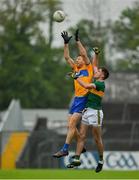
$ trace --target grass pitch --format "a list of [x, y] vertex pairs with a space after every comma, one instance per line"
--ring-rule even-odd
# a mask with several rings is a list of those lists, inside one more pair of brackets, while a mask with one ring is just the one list
[[99, 173], [96, 173], [92, 170], [79, 170], [75, 169], [67, 170], [68, 169], [63, 170], [59, 170], [53, 169], [55, 170], [46, 169], [40, 170], [36, 169], [33, 169], [29, 170], [0, 170], [0, 179], [139, 179], [139, 171], [103, 171]]

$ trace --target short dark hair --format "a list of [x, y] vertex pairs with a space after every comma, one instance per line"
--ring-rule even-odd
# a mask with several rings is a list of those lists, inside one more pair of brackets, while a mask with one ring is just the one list
[[102, 71], [104, 75], [104, 80], [108, 78], [109, 76], [109, 71], [104, 67], [100, 67], [100, 68]]

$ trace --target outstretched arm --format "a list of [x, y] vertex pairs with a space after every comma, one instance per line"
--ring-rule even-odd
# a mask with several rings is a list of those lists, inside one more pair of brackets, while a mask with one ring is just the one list
[[72, 69], [74, 66], [74, 60], [70, 57], [69, 52], [69, 48], [68, 44], [64, 44], [64, 57], [67, 62], [71, 67]]
[[78, 78], [76, 79], [79, 84], [86, 89], [90, 89], [95, 88], [96, 90], [96, 85], [93, 83], [87, 83], [83, 82], [80, 78]]
[[80, 54], [83, 58], [85, 62], [86, 65], [90, 64], [90, 61], [87, 55], [87, 52], [85, 48], [82, 44], [80, 40], [79, 39], [79, 30], [77, 29], [75, 33], [75, 39], [79, 50]]
[[69, 52], [69, 45], [68, 44], [70, 40], [72, 37], [72, 36], [69, 37], [67, 32], [65, 31], [64, 30], [61, 34], [61, 35], [64, 40], [64, 57], [67, 62], [71, 67], [72, 69], [74, 66], [74, 60], [70, 57]]

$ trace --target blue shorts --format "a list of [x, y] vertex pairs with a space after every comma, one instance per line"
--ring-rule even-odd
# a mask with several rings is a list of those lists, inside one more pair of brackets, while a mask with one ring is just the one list
[[84, 109], [86, 105], [87, 101], [87, 96], [82, 96], [84, 97], [74, 97], [74, 99], [72, 101], [71, 105], [69, 109], [69, 114], [78, 113], [82, 113], [82, 112]]

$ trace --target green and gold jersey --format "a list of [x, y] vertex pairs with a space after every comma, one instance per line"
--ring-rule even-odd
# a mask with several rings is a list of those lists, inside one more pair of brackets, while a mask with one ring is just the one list
[[100, 81], [95, 80], [92, 82], [96, 85], [96, 89], [94, 88], [90, 90], [89, 91], [88, 98], [87, 102], [86, 107], [88, 107], [99, 110], [102, 109], [102, 99], [104, 95], [105, 87], [105, 83]]

